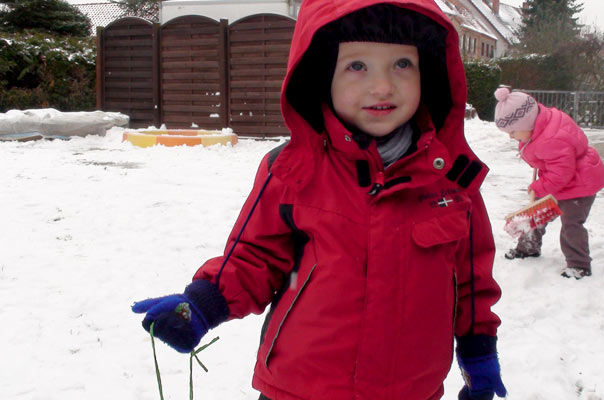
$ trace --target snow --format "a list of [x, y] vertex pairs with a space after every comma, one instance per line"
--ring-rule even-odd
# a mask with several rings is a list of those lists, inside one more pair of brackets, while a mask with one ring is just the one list
[[518, 32], [520, 30], [522, 23], [522, 11], [519, 9], [509, 5], [500, 2], [499, 17], [503, 21], [504, 25], [508, 26], [510, 30], [514, 33]]
[[[121, 140], [123, 129], [114, 127], [104, 136], [75, 137], [68, 141], [0, 142], [0, 296], [1, 346], [0, 369], [0, 398], [16, 400], [52, 400], [159, 399], [149, 336], [140, 326], [141, 316], [131, 313], [130, 306], [135, 300], [181, 292], [203, 260], [222, 252], [225, 240], [251, 186], [260, 157], [281, 142], [242, 140], [233, 147], [162, 147], [138, 148]], [[516, 157], [516, 144], [491, 124], [475, 119], [467, 123], [467, 138], [476, 152], [491, 168], [482, 190], [492, 221], [497, 250], [494, 273], [504, 292], [501, 300], [494, 308], [503, 321], [499, 331], [499, 347], [503, 378], [511, 400], [604, 400], [604, 202], [599, 192], [588, 221], [593, 261], [593, 276], [579, 281], [558, 276], [565, 263], [558, 244], [559, 219], [548, 225], [541, 258], [508, 261], [502, 256], [515, 242], [503, 229], [505, 215], [527, 203], [526, 188], [532, 176], [531, 169]], [[195, 398], [256, 400], [259, 394], [251, 388], [251, 379], [263, 316], [252, 316], [223, 324], [201, 340], [205, 344], [218, 335], [220, 340], [199, 354], [209, 373], [194, 365]], [[188, 356], [177, 353], [158, 341], [157, 350], [165, 398], [182, 400], [188, 397]], [[463, 380], [455, 363], [445, 383], [445, 399], [455, 399]], [[587, 131], [591, 142], [604, 143], [604, 130]]]
[[513, 42], [515, 38], [515, 34], [513, 30], [500, 21], [499, 19], [493, 12], [489, 6], [481, 0], [469, 0], [480, 12], [495, 28], [499, 33], [509, 41]]
[[447, 4], [441, 0], [435, 0], [435, 2], [442, 12], [443, 11], [445, 14], [450, 15], [458, 15], [458, 13], [455, 9], [451, 7]]
[[73, 5], [86, 4], [92, 4], [105, 3], [109, 3], [112, 1], [110, 0], [64, 0], [68, 3]]
[[52, 108], [40, 108], [42, 109], [9, 110], [5, 113], [0, 113], [0, 140], [4, 135], [21, 134], [36, 132], [46, 137], [66, 137], [73, 136], [102, 135], [110, 128], [116, 126], [128, 126], [129, 116], [118, 112], [104, 112], [99, 110], [93, 111], [62, 112]]

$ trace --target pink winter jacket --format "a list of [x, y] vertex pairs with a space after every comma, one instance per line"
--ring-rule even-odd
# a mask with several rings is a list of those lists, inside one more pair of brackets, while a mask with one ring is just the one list
[[578, 125], [566, 114], [555, 108], [548, 108], [539, 103], [539, 112], [532, 135], [528, 143], [520, 143], [519, 148], [522, 158], [532, 167], [538, 169], [538, 179], [529, 186], [538, 198], [551, 194], [558, 200], [562, 200], [590, 196], [595, 194], [604, 187], [604, 165], [596, 150], [588, 145], [587, 137]]

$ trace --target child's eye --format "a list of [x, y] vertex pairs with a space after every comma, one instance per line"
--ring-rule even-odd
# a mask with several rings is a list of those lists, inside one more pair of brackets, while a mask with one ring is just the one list
[[397, 68], [405, 69], [410, 67], [413, 65], [411, 61], [408, 59], [404, 58], [399, 60], [395, 64]]
[[361, 71], [365, 69], [365, 65], [361, 62], [352, 62], [348, 67], [349, 70], [354, 71]]

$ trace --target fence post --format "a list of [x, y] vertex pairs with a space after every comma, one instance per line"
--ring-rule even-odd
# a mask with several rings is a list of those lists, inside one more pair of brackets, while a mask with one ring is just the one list
[[219, 32], [219, 72], [221, 99], [221, 117], [223, 128], [230, 127], [230, 104], [229, 81], [230, 70], [229, 57], [229, 24], [227, 19], [220, 19]]
[[152, 92], [154, 108], [153, 111], [153, 125], [159, 128], [163, 122], [161, 119], [162, 114], [161, 111], [161, 61], [160, 30], [160, 24], [154, 22], [152, 32]]
[[103, 60], [104, 56], [104, 52], [103, 45], [104, 47], [103, 34], [103, 27], [97, 27], [96, 32], [96, 45], [97, 49], [96, 60], [96, 110], [104, 110], [104, 64]]
[[574, 101], [573, 108], [573, 119], [578, 125], [579, 123], [579, 98], [580, 92], [573, 92], [574, 99], [572, 100]]

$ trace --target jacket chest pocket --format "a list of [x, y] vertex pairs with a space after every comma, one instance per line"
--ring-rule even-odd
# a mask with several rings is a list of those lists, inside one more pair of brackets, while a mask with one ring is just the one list
[[469, 250], [468, 245], [470, 234], [469, 210], [458, 210], [423, 221], [415, 223], [412, 229], [412, 240], [415, 246], [414, 256], [416, 265], [421, 265], [422, 275], [430, 277], [433, 287], [438, 288], [438, 293], [447, 294], [444, 299], [450, 299], [451, 311], [451, 330], [454, 329], [457, 305], [457, 276], [456, 272], [463, 257], [463, 252]]
[[459, 243], [462, 240], [469, 237], [469, 212], [466, 210], [459, 210], [418, 222], [413, 225], [411, 234], [413, 241], [421, 250], [426, 250], [435, 256], [434, 251], [438, 247]]

